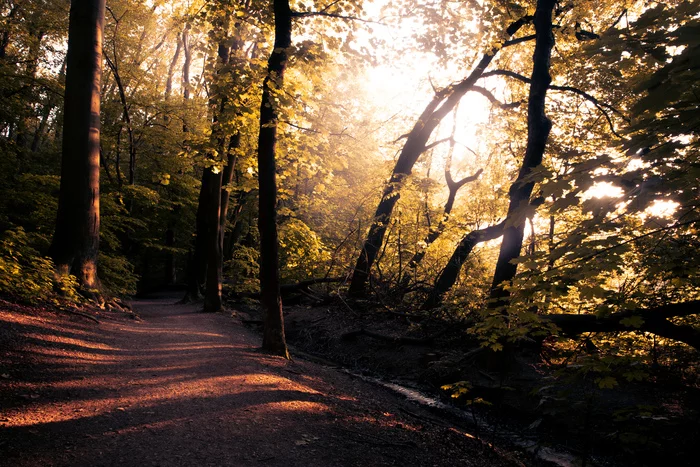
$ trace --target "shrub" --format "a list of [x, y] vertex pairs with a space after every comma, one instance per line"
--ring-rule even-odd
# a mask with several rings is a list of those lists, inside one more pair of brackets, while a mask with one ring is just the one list
[[57, 303], [61, 299], [76, 302], [80, 300], [78, 292], [78, 283], [74, 276], [61, 277], [56, 274], [54, 265], [51, 259], [41, 256], [30, 244], [27, 234], [20, 226], [6, 231], [0, 243], [0, 293], [20, 301], [28, 303], [51, 302]]

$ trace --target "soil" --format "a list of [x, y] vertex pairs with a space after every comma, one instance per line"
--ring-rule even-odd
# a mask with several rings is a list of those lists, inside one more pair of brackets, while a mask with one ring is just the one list
[[289, 361], [259, 352], [259, 336], [228, 314], [202, 314], [197, 305], [175, 305], [176, 297], [169, 295], [135, 301], [132, 308], [141, 319], [118, 312], [90, 311], [100, 324], [79, 315], [0, 302], [0, 465], [15, 466], [364, 466], [515, 466], [529, 461], [518, 454], [497, 449], [388, 390], [332, 368], [298, 358]]

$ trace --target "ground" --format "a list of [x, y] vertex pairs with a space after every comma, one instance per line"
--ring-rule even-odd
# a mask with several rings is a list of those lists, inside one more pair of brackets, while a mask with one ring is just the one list
[[[488, 352], [467, 332], [468, 326], [447, 316], [426, 318], [415, 312], [401, 313], [371, 302], [352, 302], [338, 299], [319, 306], [285, 306], [288, 340], [298, 349], [338, 362], [355, 372], [413, 387], [444, 401], [456, 402], [440, 387], [462, 381], [468, 382], [470, 390], [456, 401], [467, 415], [475, 414], [477, 420], [466, 425], [467, 430], [494, 444], [525, 447], [557, 465], [642, 466], [695, 466], [700, 453], [697, 441], [700, 436], [700, 389], [691, 379], [679, 379], [679, 368], [665, 367], [649, 368], [649, 378], [643, 381], [627, 381], [619, 376], [619, 387], [600, 388], [593, 375], [575, 378], [555, 365], [546, 365], [540, 353], [527, 346], [514, 352]], [[252, 306], [248, 311], [251, 324], [260, 320]], [[698, 354], [688, 353], [688, 359]]]
[[259, 352], [260, 337], [228, 314], [202, 314], [197, 305], [175, 305], [176, 297], [164, 295], [132, 303], [139, 320], [117, 312], [93, 313], [99, 323], [78, 315], [0, 302], [0, 465], [17, 466], [261, 466], [514, 466], [529, 462], [521, 455], [490, 446], [390, 391], [333, 368], [297, 358], [289, 361]]

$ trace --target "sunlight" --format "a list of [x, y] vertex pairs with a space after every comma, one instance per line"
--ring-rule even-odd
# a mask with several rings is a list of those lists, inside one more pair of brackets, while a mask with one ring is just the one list
[[[409, 131], [422, 111], [434, 96], [436, 91], [465, 78], [470, 70], [466, 70], [458, 63], [451, 65], [440, 64], [436, 54], [413, 49], [397, 61], [389, 50], [386, 57], [380, 56], [377, 64], [366, 71], [364, 82], [367, 97], [384, 116], [381, 120], [392, 133], [386, 135], [387, 143], [392, 142]], [[431, 142], [450, 138], [454, 127], [455, 148], [453, 156], [456, 167], [479, 154], [478, 125], [488, 121], [491, 108], [489, 101], [479, 93], [471, 92], [464, 96], [455, 111], [445, 117], [434, 133]], [[372, 32], [372, 37], [403, 47], [416, 41], [415, 36], [421, 25], [410, 18], [403, 18], [399, 24], [375, 28]], [[443, 170], [448, 147], [448, 142], [436, 147], [434, 153], [437, 157], [433, 162], [439, 171]], [[381, 8], [389, 2], [379, 0], [371, 3], [365, 10], [371, 16], [379, 16]], [[359, 31], [355, 39], [357, 48], [371, 47], [368, 36]], [[396, 144], [392, 144], [385, 156], [394, 158]], [[488, 82], [498, 88], [499, 80], [492, 80]], [[467, 165], [472, 166], [480, 161]]]
[[660, 218], [671, 218], [675, 213], [680, 206], [678, 202], [670, 200], [655, 200], [644, 212], [652, 216]]
[[602, 198], [618, 198], [622, 196], [624, 192], [621, 187], [616, 186], [609, 182], [595, 182], [583, 195], [583, 199], [585, 200], [593, 198], [601, 199]]

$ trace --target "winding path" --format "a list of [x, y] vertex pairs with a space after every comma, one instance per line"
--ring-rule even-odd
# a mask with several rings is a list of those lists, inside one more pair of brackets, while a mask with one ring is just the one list
[[173, 305], [173, 296], [137, 301], [132, 305], [143, 321], [103, 317], [99, 326], [78, 317], [60, 320], [0, 312], [0, 324], [15, 329], [23, 344], [0, 354], [0, 398], [0, 465], [13, 466], [407, 466], [497, 466], [513, 464], [460, 431], [434, 420], [431, 415], [386, 391], [330, 368], [300, 360], [290, 362], [259, 352], [259, 337], [225, 314], [198, 314], [194, 305]]

